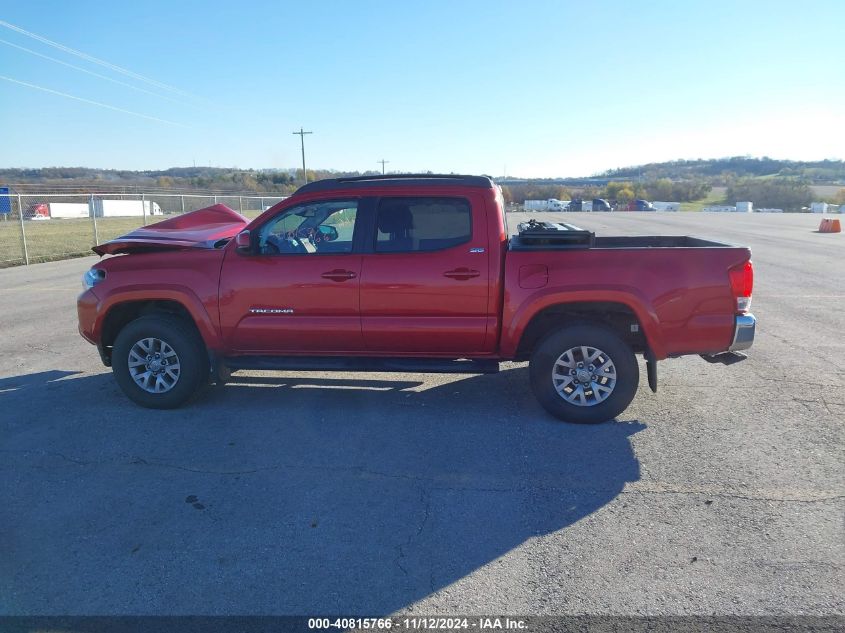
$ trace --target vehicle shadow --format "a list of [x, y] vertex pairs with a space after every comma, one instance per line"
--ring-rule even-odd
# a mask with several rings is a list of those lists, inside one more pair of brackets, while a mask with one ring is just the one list
[[12, 377], [0, 378], [0, 393], [15, 391], [22, 389], [33, 388], [45, 388], [55, 381], [61, 380], [82, 373], [77, 371], [50, 370], [48, 371], [31, 374]]
[[646, 427], [635, 419], [585, 427], [556, 422], [538, 407], [530, 393], [526, 369], [517, 367], [489, 376], [393, 376], [346, 379], [339, 374], [281, 375], [236, 374], [228, 387], [208, 390], [195, 404], [175, 411], [149, 411], [129, 403], [106, 374], [56, 380], [70, 372], [45, 372], [3, 381], [27, 387], [0, 389], [0, 431], [5, 439], [0, 474], [13, 484], [0, 491], [0, 504], [9, 509], [11, 538], [0, 565], [6, 614], [120, 613], [193, 614], [381, 614], [412, 610], [417, 602], [445, 590], [458, 611], [470, 605], [460, 597], [462, 583], [473, 583], [474, 604], [485, 605], [484, 591], [501, 593], [520, 588], [508, 566], [524, 558], [535, 537], [560, 533], [565, 542], [567, 528], [605, 506], [641, 474], [629, 437]]

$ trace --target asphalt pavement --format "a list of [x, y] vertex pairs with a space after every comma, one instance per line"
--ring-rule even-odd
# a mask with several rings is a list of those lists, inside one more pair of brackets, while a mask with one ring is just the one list
[[825, 615], [845, 613], [845, 458], [845, 234], [817, 234], [817, 215], [624, 213], [544, 214], [510, 214], [511, 228], [527, 217], [563, 220], [606, 234], [690, 234], [751, 246], [756, 275], [752, 310], [759, 319], [756, 342], [745, 362], [726, 367], [691, 357], [660, 362], [658, 394], [642, 383], [633, 404], [617, 421], [590, 427], [559, 423], [542, 411], [529, 390], [526, 364], [509, 364], [493, 376], [241, 372], [226, 388], [210, 390], [195, 404], [172, 412], [140, 409], [124, 397], [92, 347], [76, 333], [75, 299], [92, 257], [0, 271], [0, 614], [307, 614], [376, 615], [400, 612], [426, 614]]

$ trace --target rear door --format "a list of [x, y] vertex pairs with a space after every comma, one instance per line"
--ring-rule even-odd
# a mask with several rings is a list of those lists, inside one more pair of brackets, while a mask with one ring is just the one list
[[388, 196], [379, 198], [367, 250], [362, 257], [360, 301], [364, 346], [367, 351], [418, 354], [468, 355], [484, 353], [490, 280], [488, 262], [489, 252], [484, 201], [478, 193], [459, 196]]
[[224, 336], [230, 349], [242, 353], [339, 353], [360, 351], [363, 347], [359, 309], [359, 295], [361, 256], [353, 251], [353, 238], [359, 212], [364, 201], [358, 199], [327, 199], [303, 203], [283, 210], [253, 231], [253, 250], [243, 254], [230, 247], [223, 264], [220, 285], [220, 313]]

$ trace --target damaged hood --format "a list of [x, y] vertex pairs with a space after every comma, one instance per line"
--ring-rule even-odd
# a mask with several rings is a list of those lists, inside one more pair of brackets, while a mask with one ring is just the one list
[[231, 238], [245, 228], [250, 220], [221, 203], [143, 227], [91, 249], [99, 255], [185, 249], [190, 248], [214, 248], [219, 241]]

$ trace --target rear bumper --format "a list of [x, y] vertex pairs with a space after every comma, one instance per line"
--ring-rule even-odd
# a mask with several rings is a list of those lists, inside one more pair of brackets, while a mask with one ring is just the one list
[[737, 316], [732, 344], [729, 348], [729, 351], [741, 351], [750, 348], [753, 344], [755, 335], [756, 323], [756, 318], [751, 314]]

